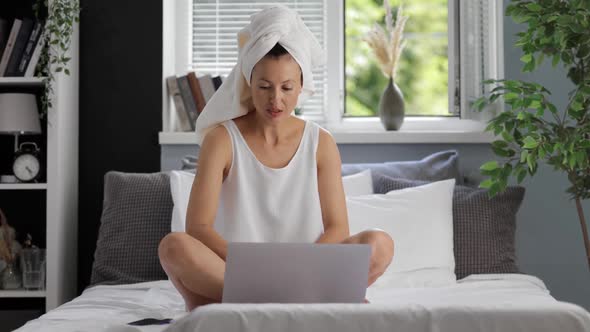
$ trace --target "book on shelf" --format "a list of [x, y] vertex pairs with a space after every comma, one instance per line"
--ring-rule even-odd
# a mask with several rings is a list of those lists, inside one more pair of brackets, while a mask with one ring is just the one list
[[16, 39], [14, 45], [4, 76], [9, 77], [19, 76], [18, 73], [18, 68], [23, 55], [25, 50], [28, 43], [29, 38], [33, 30], [35, 23], [34, 19], [28, 18], [24, 18], [23, 20]]
[[15, 42], [22, 24], [22, 20], [18, 19], [14, 19], [10, 33], [5, 47], [1, 58], [0, 59], [0, 77], [4, 76], [10, 59], [13, 52]]
[[198, 117], [197, 106], [194, 99], [187, 75], [182, 75], [177, 78], [178, 84], [182, 98], [183, 99], [186, 113], [190, 122], [191, 129], [194, 130], [195, 128], [197, 117]]
[[39, 61], [44, 45], [45, 41], [42, 37], [43, 30], [42, 30], [38, 39], [37, 40], [32, 54], [31, 57], [26, 65], [26, 69], [24, 75], [26, 77], [33, 77], [35, 74], [35, 70]]
[[209, 101], [215, 92], [215, 89], [211, 75], [207, 74], [202, 76], [198, 78], [203, 95], [206, 103]]
[[175, 106], [176, 112], [178, 119], [177, 125], [181, 131], [188, 131], [192, 130], [185, 107], [183, 99], [178, 84], [177, 77], [174, 75], [166, 78], [166, 81], [169, 95], [172, 97]]
[[214, 76], [216, 77], [212, 77], [212, 79], [214, 86], [215, 90], [218, 90], [222, 83], [222, 80], [220, 76]]
[[195, 101], [197, 107], [197, 111], [199, 115], [203, 110], [206, 104], [205, 99], [202, 93], [198, 78], [197, 77], [195, 72], [188, 72], [187, 76], [192, 93], [193, 98]]
[[28, 40], [24, 51], [17, 68], [16, 76], [25, 76], [29, 62], [31, 61], [33, 54], [37, 44], [41, 37], [43, 29], [41, 22], [35, 21], [33, 29]]
[[0, 57], [1, 59], [4, 49], [6, 46], [10, 33], [11, 25], [10, 27], [10, 22], [6, 19], [0, 17]]

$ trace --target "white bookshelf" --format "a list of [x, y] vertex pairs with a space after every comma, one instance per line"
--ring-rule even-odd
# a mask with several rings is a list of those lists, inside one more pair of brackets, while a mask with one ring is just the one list
[[[78, 130], [79, 52], [79, 27], [76, 23], [71, 40], [71, 47], [68, 55], [71, 59], [68, 65], [70, 76], [56, 72], [53, 88], [52, 107], [48, 109], [47, 120], [46, 175], [47, 183], [20, 184], [0, 184], [0, 190], [44, 190], [46, 202], [46, 219], [44, 224], [38, 227], [45, 227], [46, 239], [46, 287], [43, 291], [25, 290], [0, 290], [0, 298], [45, 298], [45, 310], [49, 311], [77, 296], [77, 257], [78, 247], [77, 243], [78, 223], [77, 217], [78, 209]], [[43, 77], [0, 77], [0, 87], [19, 87], [36, 89], [43, 88]], [[13, 218], [13, 226], [18, 227], [17, 218]]]

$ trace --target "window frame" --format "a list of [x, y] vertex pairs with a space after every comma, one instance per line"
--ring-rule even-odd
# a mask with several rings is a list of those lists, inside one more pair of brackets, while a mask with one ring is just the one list
[[[448, 69], [448, 96], [449, 114], [456, 114], [456, 116], [405, 116], [404, 124], [400, 131], [439, 131], [443, 132], [454, 131], [483, 131], [493, 111], [486, 114], [476, 113], [469, 109], [466, 95], [461, 86], [462, 81], [469, 84], [460, 73], [461, 61], [460, 56], [461, 48], [461, 27], [459, 23], [460, 12], [460, 2], [473, 0], [448, 0]], [[341, 91], [328, 93], [329, 105], [338, 105], [340, 109], [335, 111], [335, 106], [326, 109], [326, 126], [331, 130], [344, 132], [367, 131], [376, 131], [380, 128], [375, 124], [380, 122], [378, 117], [344, 117], [345, 98], [344, 75], [328, 74], [329, 82], [331, 77], [340, 79], [337, 84], [331, 84], [338, 87]], [[479, 0], [487, 3], [490, 25], [488, 29], [490, 36], [488, 43], [489, 50], [497, 50], [486, 59], [490, 64], [491, 71], [487, 73], [486, 78], [504, 78], [503, 4], [502, 0]], [[332, 67], [340, 66], [332, 69], [341, 73], [345, 72], [344, 55], [344, 0], [339, 1], [328, 1], [333, 7], [328, 13], [327, 23], [333, 27], [337, 26], [340, 32], [329, 31], [340, 37], [338, 38], [328, 38], [335, 46], [327, 48], [327, 59], [338, 59], [333, 62]], [[504, 106], [500, 100], [494, 107], [499, 108]]]
[[[325, 111], [322, 118], [309, 118], [331, 131], [345, 135], [349, 133], [369, 132], [372, 134], [387, 133], [380, 125], [378, 117], [344, 117], [345, 94], [344, 47], [344, 0], [338, 1], [326, 0], [326, 29], [329, 36], [340, 36], [336, 38], [327, 38], [325, 48], [327, 61], [326, 70], [327, 84], [326, 88]], [[163, 38], [162, 95], [163, 105], [162, 116], [162, 132], [173, 132], [179, 129], [172, 125], [177, 122], [172, 101], [167, 92], [165, 78], [172, 75], [183, 74], [190, 69], [192, 40], [183, 29], [190, 25], [192, 14], [192, 0], [179, 0], [171, 1], [163, 0]], [[441, 133], [482, 132], [485, 127], [484, 119], [478, 119], [466, 109], [461, 109], [461, 118], [445, 116], [441, 117], [405, 116], [404, 125], [396, 135], [411, 131], [413, 136], [418, 132]], [[460, 28], [458, 24], [458, 4], [462, 1], [474, 1], [472, 0], [449, 0], [448, 28], [449, 36], [449, 109], [460, 103], [456, 97], [465, 98], [457, 89], [460, 84], [460, 74], [453, 70], [458, 60]], [[504, 68], [503, 39], [503, 5], [501, 0], [479, 0], [489, 1], [490, 19], [491, 26], [489, 31], [492, 36], [489, 47], [497, 51], [490, 57], [495, 59], [492, 66], [494, 70], [493, 77], [498, 78], [503, 77]], [[477, 142], [492, 141], [489, 134]]]
[[184, 74], [188, 69], [188, 63], [190, 63], [190, 51], [192, 48], [192, 40], [183, 30], [188, 25], [190, 26], [192, 0], [162, 0], [163, 8], [163, 26], [162, 45], [163, 45], [162, 56], [162, 132], [173, 132], [180, 131], [172, 98], [168, 93], [166, 83], [166, 78], [173, 75]]

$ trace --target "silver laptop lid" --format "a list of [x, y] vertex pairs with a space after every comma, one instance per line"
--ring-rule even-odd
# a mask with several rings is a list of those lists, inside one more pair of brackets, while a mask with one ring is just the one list
[[222, 302], [233, 303], [361, 303], [365, 297], [368, 280], [370, 245], [350, 244], [281, 243], [228, 243], [228, 248]]

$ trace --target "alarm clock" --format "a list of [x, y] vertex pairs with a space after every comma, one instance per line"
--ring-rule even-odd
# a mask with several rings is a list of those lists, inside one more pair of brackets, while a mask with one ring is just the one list
[[20, 182], [35, 182], [39, 177], [41, 169], [41, 165], [39, 155], [40, 155], [40, 151], [36, 144], [31, 142], [25, 142], [20, 145], [18, 150], [16, 151], [12, 169], [15, 176]]

